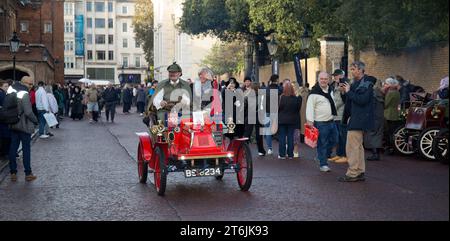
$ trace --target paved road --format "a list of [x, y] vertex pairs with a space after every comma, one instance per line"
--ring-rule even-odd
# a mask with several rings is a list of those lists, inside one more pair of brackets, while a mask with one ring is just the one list
[[47, 140], [39, 140], [32, 146], [32, 167], [38, 178], [35, 182], [26, 184], [20, 171], [18, 183], [10, 183], [6, 169], [0, 175], [0, 220], [445, 220], [449, 221], [449, 167], [437, 163], [424, 161], [417, 158], [387, 157], [382, 162], [368, 163], [366, 183], [338, 183], [336, 178], [345, 173], [345, 165], [331, 165], [333, 172], [322, 174], [313, 160], [314, 154], [306, 145], [302, 149], [301, 158], [294, 160], [279, 160], [273, 157], [254, 158], [255, 177], [250, 192], [245, 193], [239, 191], [235, 175], [226, 175], [221, 183], [213, 178], [185, 179], [182, 174], [170, 174], [165, 198], [157, 196], [151, 183], [144, 185], [138, 183], [135, 156], [138, 141], [134, 133], [147, 130], [137, 114], [125, 115], [119, 114], [115, 124], [104, 123], [92, 124], [69, 120], [63, 122], [60, 129], [54, 130], [55, 138]]

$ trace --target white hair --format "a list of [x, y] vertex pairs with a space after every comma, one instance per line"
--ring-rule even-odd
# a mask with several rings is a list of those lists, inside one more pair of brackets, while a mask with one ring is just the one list
[[202, 75], [200, 74], [205, 73], [207, 74], [207, 79], [212, 80], [214, 75], [213, 71], [209, 68], [208, 67], [204, 67], [200, 69], [198, 73], [198, 75]]
[[395, 79], [395, 78], [389, 77], [391, 78], [387, 78], [384, 82], [385, 84], [392, 85], [397, 85], [399, 84], [398, 80]]

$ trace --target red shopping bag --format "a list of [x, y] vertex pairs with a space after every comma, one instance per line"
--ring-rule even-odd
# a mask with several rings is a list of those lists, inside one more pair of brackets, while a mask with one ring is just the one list
[[319, 135], [319, 133], [318, 129], [313, 126], [311, 126], [307, 124], [305, 124], [305, 144], [306, 144], [312, 148], [316, 148]]

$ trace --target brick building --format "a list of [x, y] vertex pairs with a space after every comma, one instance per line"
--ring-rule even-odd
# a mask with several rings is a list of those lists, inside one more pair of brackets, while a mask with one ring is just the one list
[[[6, 3], [0, 5], [0, 7], [4, 13], [0, 17], [0, 79], [13, 79], [13, 67], [12, 56], [9, 50], [9, 40], [15, 30], [21, 42], [19, 51], [16, 56], [16, 79], [20, 80], [25, 75], [32, 76], [37, 81], [43, 81], [47, 83], [63, 82], [64, 78], [64, 39], [63, 0], [6, 0]], [[2, 17], [5, 15], [13, 15], [15, 19], [10, 18], [6, 21]]]
[[19, 7], [24, 5], [21, 1], [13, 0], [3, 0], [1, 1], [0, 2], [0, 43], [5, 43], [9, 41], [10, 37], [10, 33], [12, 33], [16, 27], [16, 23], [17, 11]]

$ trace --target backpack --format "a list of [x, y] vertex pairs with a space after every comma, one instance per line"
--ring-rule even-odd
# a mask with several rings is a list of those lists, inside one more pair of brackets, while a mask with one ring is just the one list
[[15, 92], [6, 95], [3, 104], [3, 106], [0, 106], [0, 123], [5, 124], [12, 125], [18, 123], [20, 120], [20, 116], [18, 102], [17, 94]]

